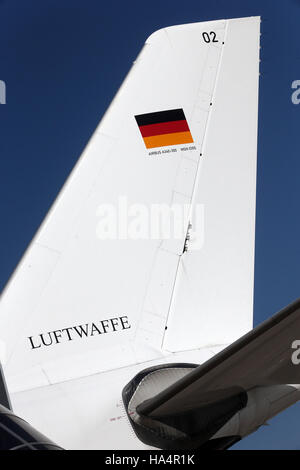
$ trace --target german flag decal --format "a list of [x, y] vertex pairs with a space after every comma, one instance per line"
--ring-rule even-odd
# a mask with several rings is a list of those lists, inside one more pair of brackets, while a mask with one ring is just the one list
[[145, 144], [147, 149], [151, 149], [151, 148], [193, 143], [193, 139], [187, 122], [184, 114], [183, 109], [173, 109], [175, 110], [170, 110], [139, 115], [135, 117]]

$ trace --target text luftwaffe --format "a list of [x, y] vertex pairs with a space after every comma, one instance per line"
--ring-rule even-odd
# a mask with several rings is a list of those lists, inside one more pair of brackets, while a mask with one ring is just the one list
[[99, 335], [125, 330], [131, 328], [127, 316], [118, 317], [102, 320], [96, 323], [88, 323], [71, 327], [56, 330], [34, 336], [27, 337], [30, 343], [31, 349], [37, 349], [43, 347], [47, 347], [67, 341], [72, 341], [78, 339], [82, 339]]

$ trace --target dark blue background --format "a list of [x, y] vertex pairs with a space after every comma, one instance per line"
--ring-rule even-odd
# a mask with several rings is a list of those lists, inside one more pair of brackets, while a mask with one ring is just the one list
[[[300, 0], [227, 0], [152, 0], [148, 2], [129, 0], [125, 1], [68, 0], [0, 0], [0, 79], [7, 83], [7, 105], [0, 105], [0, 264], [0, 289], [4, 286], [43, 218], [140, 50], [146, 37], [158, 28], [176, 24], [226, 18], [258, 15], [262, 15], [261, 67], [258, 162], [256, 259], [255, 274], [255, 324], [259, 323], [300, 295], [300, 233], [299, 210], [300, 193], [299, 176], [300, 167], [299, 144], [300, 105], [296, 106], [291, 103], [291, 82], [300, 78], [300, 55], [299, 36]], [[272, 426], [266, 426], [236, 446], [236, 448], [300, 448], [299, 426], [300, 406], [296, 405], [272, 421]]]

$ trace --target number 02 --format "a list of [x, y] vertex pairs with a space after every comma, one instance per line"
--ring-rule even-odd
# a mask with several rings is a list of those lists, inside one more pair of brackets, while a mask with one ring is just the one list
[[202, 36], [205, 42], [207, 43], [214, 42], [212, 43], [217, 43], [218, 41], [216, 38], [216, 33], [213, 31], [209, 32], [211, 33], [203, 32]]

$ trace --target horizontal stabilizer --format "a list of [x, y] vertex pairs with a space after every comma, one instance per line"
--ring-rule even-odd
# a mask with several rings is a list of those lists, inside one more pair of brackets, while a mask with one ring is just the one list
[[199, 406], [199, 400], [207, 394], [220, 392], [218, 398], [222, 399], [222, 394], [232, 387], [239, 387], [246, 391], [258, 386], [266, 386], [284, 384], [296, 384], [300, 382], [300, 366], [292, 360], [295, 353], [294, 346], [297, 334], [300, 330], [300, 298], [277, 314], [260, 325], [205, 363], [190, 372], [181, 379], [152, 398], [139, 405], [138, 413], [152, 418], [172, 415], [178, 409], [185, 412]]

